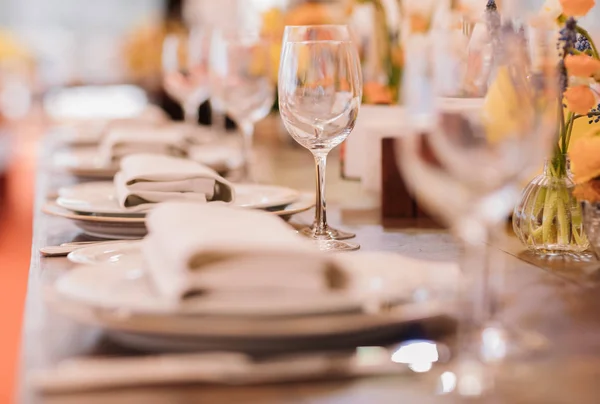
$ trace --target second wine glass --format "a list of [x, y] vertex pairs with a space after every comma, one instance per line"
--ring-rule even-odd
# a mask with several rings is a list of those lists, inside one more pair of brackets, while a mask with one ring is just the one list
[[169, 34], [164, 40], [162, 53], [163, 83], [165, 91], [179, 103], [183, 109], [185, 122], [191, 125], [198, 125], [198, 110], [201, 104], [209, 99], [208, 62], [209, 38], [206, 30], [199, 28], [192, 28], [189, 32], [183, 31]]
[[325, 183], [326, 161], [329, 152], [345, 140], [354, 127], [359, 111], [362, 95], [362, 77], [359, 58], [355, 45], [351, 41], [348, 26], [289, 26], [285, 29], [278, 84], [279, 88], [279, 108], [286, 129], [297, 142], [311, 151], [315, 159], [317, 180], [316, 216], [313, 228], [304, 232], [316, 241], [320, 249], [326, 251], [354, 250], [360, 247], [356, 244], [338, 241], [335, 232], [328, 226], [326, 216]]
[[244, 30], [218, 30], [213, 33], [211, 44], [210, 62], [211, 99], [222, 107], [239, 128], [243, 136], [243, 155], [244, 159], [242, 181], [253, 182], [254, 178], [252, 171], [252, 150], [254, 127], [255, 123], [267, 116], [272, 108], [275, 98], [275, 89], [270, 76], [269, 65], [269, 43], [255, 32]]

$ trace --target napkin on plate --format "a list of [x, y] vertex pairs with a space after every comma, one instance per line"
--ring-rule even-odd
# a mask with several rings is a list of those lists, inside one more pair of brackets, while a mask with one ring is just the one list
[[327, 293], [331, 290], [344, 288], [347, 281], [342, 270], [324, 254], [317, 251], [310, 241], [300, 236], [282, 220], [266, 212], [240, 209], [221, 205], [174, 203], [166, 203], [158, 206], [149, 213], [146, 221], [149, 233], [142, 245], [145, 268], [161, 296], [175, 302], [191, 294], [215, 291], [241, 293], [249, 291], [256, 293], [284, 293], [292, 298], [312, 293]]
[[153, 124], [143, 123], [122, 123], [111, 127], [103, 138], [99, 146], [100, 159], [108, 164], [117, 162], [127, 155], [139, 153], [146, 153], [161, 154], [179, 157], [187, 155], [187, 149], [189, 145], [188, 138], [189, 133], [186, 127], [178, 125], [165, 125], [157, 126]]
[[121, 207], [130, 212], [143, 212], [150, 209], [155, 203], [177, 200], [194, 202], [220, 201], [228, 203], [233, 201], [235, 196], [233, 186], [227, 181], [210, 168], [195, 162], [181, 158], [155, 154], [135, 154], [124, 157], [121, 161], [121, 169], [115, 176], [114, 181], [118, 201]]

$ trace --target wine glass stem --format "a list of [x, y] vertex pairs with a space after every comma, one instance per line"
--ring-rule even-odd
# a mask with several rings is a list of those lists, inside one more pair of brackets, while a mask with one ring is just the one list
[[212, 108], [211, 113], [211, 125], [214, 130], [218, 133], [225, 132], [226, 130], [226, 119], [225, 114], [215, 108]]
[[194, 126], [198, 125], [198, 121], [199, 117], [198, 108], [196, 105], [185, 105], [183, 106], [184, 118], [184, 122], [188, 124], [188, 125], [192, 125]]
[[252, 123], [245, 121], [240, 121], [238, 125], [242, 133], [242, 149], [243, 157], [242, 176], [242, 180], [246, 182], [252, 182], [254, 181], [252, 169], [252, 154], [253, 140], [254, 126]]
[[326, 207], [325, 193], [326, 177], [326, 168], [327, 152], [318, 151], [313, 153], [315, 161], [316, 171], [316, 197], [315, 220], [314, 229], [315, 235], [326, 235], [327, 228]]
[[459, 343], [460, 355], [467, 358], [484, 362], [501, 359], [506, 355], [504, 342], [494, 337], [486, 336], [487, 328], [494, 325], [496, 290], [494, 282], [495, 278], [492, 273], [495, 265], [492, 259], [493, 248], [486, 244], [494, 228], [486, 228], [479, 232], [483, 239], [477, 242], [461, 238], [463, 249], [461, 267], [464, 281], [461, 286], [461, 303], [465, 306], [459, 311], [462, 313], [459, 326]]

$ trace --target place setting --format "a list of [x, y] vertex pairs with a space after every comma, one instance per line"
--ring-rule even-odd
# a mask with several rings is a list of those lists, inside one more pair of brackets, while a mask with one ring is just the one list
[[223, 175], [229, 175], [242, 165], [242, 157], [238, 141], [232, 136], [216, 139], [214, 134], [208, 129], [204, 129], [198, 126], [194, 127], [185, 124], [166, 121], [154, 122], [137, 118], [129, 120], [114, 120], [107, 124], [102, 131], [95, 144], [85, 145], [73, 145], [61, 148], [54, 153], [51, 164], [54, 171], [66, 173], [78, 177], [93, 179], [111, 179], [118, 172], [120, 159], [124, 156], [134, 153], [155, 153], [187, 158], [206, 165]]
[[122, 158], [121, 169], [112, 182], [87, 182], [59, 189], [57, 199], [44, 205], [43, 211], [49, 214], [70, 219], [86, 233], [94, 237], [123, 239], [140, 238], [146, 234], [145, 219], [146, 213], [160, 202], [178, 199], [201, 203], [224, 203], [249, 209], [262, 209], [285, 219], [310, 209], [314, 204], [314, 196], [290, 188], [270, 185], [254, 184], [233, 184], [208, 167], [187, 159], [155, 154], [135, 154]]
[[[149, 233], [144, 240], [85, 247], [72, 253], [68, 258], [79, 264], [45, 290], [45, 299], [54, 310], [75, 320], [102, 329], [109, 338], [121, 345], [150, 353], [165, 355], [176, 363], [186, 362], [185, 356], [175, 361], [174, 353], [228, 352], [253, 357], [277, 358], [282, 355], [314, 356], [318, 351], [334, 355], [357, 346], [393, 343], [420, 329], [432, 338], [452, 331], [454, 323], [449, 316], [450, 306], [443, 299], [452, 294], [458, 278], [458, 268], [453, 264], [415, 260], [391, 253], [363, 253], [332, 255], [319, 253], [309, 240], [295, 232], [284, 222], [264, 211], [229, 207], [224, 205], [169, 202], [156, 207], [148, 215]], [[40, 389], [64, 391], [105, 387], [101, 373], [92, 372], [83, 385], [79, 385], [76, 378], [61, 386], [61, 372], [48, 371], [34, 377]], [[403, 372], [401, 367], [384, 360], [372, 369], [374, 374]], [[439, 291], [436, 299], [419, 299], [421, 288]], [[232, 229], [222, 223], [232, 219], [239, 224], [238, 229]], [[134, 379], [127, 382], [115, 380], [114, 385], [143, 383]], [[109, 366], [111, 359], [98, 359], [98, 364]], [[202, 375], [196, 375], [192, 380], [202, 381]], [[299, 375], [290, 379], [303, 379]]]

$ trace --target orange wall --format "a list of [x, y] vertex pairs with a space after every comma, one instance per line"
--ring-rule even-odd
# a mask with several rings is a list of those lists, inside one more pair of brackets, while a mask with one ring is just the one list
[[19, 356], [22, 317], [31, 250], [33, 196], [36, 134], [34, 129], [17, 130], [11, 155], [12, 159], [8, 172], [6, 197], [0, 211], [0, 318], [2, 322], [0, 329], [0, 404], [13, 402], [13, 393], [16, 381], [17, 360]]

